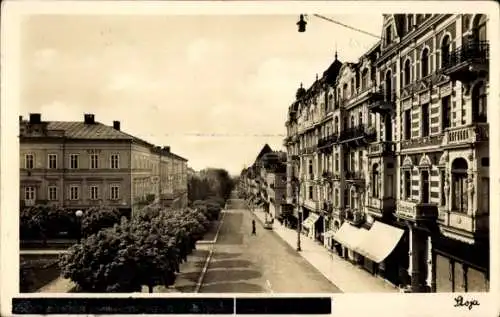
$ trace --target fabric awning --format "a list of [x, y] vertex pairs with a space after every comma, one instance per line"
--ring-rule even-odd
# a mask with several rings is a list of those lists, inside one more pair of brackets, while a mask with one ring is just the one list
[[379, 263], [386, 259], [396, 247], [404, 234], [404, 230], [385, 224], [381, 222], [375, 221], [365, 237], [358, 247], [356, 251], [366, 257], [377, 263]]
[[319, 215], [318, 215], [314, 213], [310, 213], [308, 217], [303, 221], [302, 226], [306, 228], [309, 228], [319, 219]]
[[329, 230], [325, 232], [324, 235], [325, 238], [329, 238], [334, 236], [335, 234], [335, 232], [333, 230]]
[[349, 249], [357, 251], [358, 247], [363, 241], [366, 237], [369, 231], [363, 228], [358, 228], [352, 225], [347, 222], [344, 222], [337, 232], [332, 236], [335, 240]]

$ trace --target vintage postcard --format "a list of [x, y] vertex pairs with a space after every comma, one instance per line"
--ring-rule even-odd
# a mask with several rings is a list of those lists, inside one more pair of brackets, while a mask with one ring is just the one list
[[498, 142], [498, 7], [488, 2], [282, 2], [246, 2], [6, 1], [2, 7], [1, 241], [2, 315], [33, 314], [278, 314], [433, 316], [498, 316], [498, 212]]

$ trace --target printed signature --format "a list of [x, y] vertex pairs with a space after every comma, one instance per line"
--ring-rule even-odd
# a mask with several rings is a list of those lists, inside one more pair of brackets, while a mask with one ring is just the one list
[[467, 307], [470, 311], [475, 306], [479, 306], [480, 304], [478, 300], [474, 299], [469, 299], [465, 300], [463, 297], [463, 296], [460, 295], [454, 298], [455, 302], [454, 308], [455, 307]]

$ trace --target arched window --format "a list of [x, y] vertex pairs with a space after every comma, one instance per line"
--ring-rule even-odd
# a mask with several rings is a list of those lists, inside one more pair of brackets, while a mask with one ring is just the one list
[[448, 35], [444, 37], [441, 44], [441, 66], [444, 67], [449, 64], [448, 63], [450, 55], [450, 38]]
[[375, 198], [379, 198], [380, 194], [379, 181], [379, 166], [378, 164], [374, 164], [372, 168], [372, 196]]
[[335, 133], [334, 131], [334, 133], [338, 134], [340, 132], [339, 129], [339, 120], [338, 116], [335, 117], [334, 128]]
[[348, 97], [348, 85], [346, 82], [343, 86], [343, 92], [342, 99], [347, 99]]
[[467, 180], [467, 173], [468, 165], [466, 160], [462, 158], [458, 158], [453, 161], [452, 166], [451, 175], [452, 173], [452, 211], [467, 212], [468, 206]]
[[404, 67], [404, 82], [405, 86], [410, 84], [411, 80], [411, 64], [409, 59], [408, 58], [405, 62]]
[[421, 59], [421, 76], [422, 78], [428, 75], [429, 73], [429, 51], [426, 47], [422, 52]]
[[482, 13], [477, 20], [475, 21], [477, 21], [473, 27], [474, 37], [479, 41], [485, 41], [487, 40], [486, 27], [486, 16]]
[[473, 122], [487, 122], [487, 96], [486, 89], [485, 85], [483, 81], [477, 83], [474, 87], [472, 91], [472, 118]]

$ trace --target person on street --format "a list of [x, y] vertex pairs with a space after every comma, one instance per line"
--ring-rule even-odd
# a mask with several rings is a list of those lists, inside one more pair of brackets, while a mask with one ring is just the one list
[[252, 220], [252, 235], [256, 235], [256, 229], [255, 220]]

